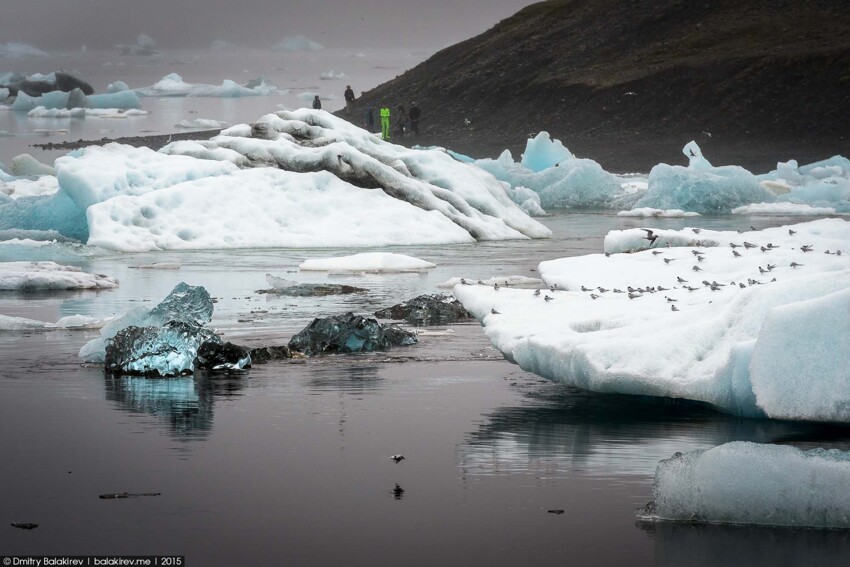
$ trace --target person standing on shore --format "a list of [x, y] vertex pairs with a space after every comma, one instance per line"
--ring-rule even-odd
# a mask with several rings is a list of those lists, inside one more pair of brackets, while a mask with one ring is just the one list
[[381, 124], [382, 140], [390, 140], [390, 110], [388, 106], [382, 104], [380, 110]]
[[371, 133], [374, 129], [374, 120], [373, 107], [369, 106], [364, 113], [364, 124], [367, 130]]
[[419, 135], [419, 122], [421, 115], [421, 111], [414, 101], [409, 110], [408, 117], [409, 115], [410, 125], [411, 129], [414, 135]]
[[322, 104], [319, 95], [315, 95], [315, 96], [312, 103], [312, 108], [317, 110], [322, 109]]
[[353, 102], [354, 102], [355, 98], [355, 94], [350, 85], [347, 85], [346, 89], [344, 92], [344, 98], [346, 102], [346, 106], [347, 106]]
[[407, 120], [407, 113], [403, 105], [399, 105], [398, 109], [398, 113], [396, 121], [396, 131], [400, 136], [404, 136], [405, 132], [405, 128]]

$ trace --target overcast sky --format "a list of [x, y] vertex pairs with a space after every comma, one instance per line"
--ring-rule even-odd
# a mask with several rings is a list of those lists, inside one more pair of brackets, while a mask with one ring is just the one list
[[28, 43], [43, 49], [77, 48], [83, 44], [91, 48], [101, 48], [123, 43], [133, 43], [140, 32], [150, 35], [163, 47], [207, 47], [214, 40], [220, 39], [255, 47], [270, 46], [286, 36], [303, 35], [328, 47], [399, 47], [436, 48], [446, 46], [479, 34], [535, 0], [0, 0], [0, 43], [15, 41]]

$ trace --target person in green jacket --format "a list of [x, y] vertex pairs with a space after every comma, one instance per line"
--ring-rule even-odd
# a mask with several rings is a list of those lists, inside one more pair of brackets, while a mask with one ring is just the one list
[[382, 140], [390, 140], [390, 110], [388, 106], [382, 104], [380, 109]]

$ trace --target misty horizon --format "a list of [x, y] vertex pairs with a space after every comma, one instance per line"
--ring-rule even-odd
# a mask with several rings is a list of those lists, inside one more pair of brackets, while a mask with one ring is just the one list
[[254, 48], [269, 47], [287, 37], [301, 35], [328, 48], [385, 48], [438, 49], [478, 35], [535, 1], [531, 0], [491, 0], [483, 11], [480, 3], [470, 0], [415, 2], [408, 0], [323, 0], [282, 2], [275, 0], [248, 0], [242, 3], [210, 7], [206, 0], [149, 0], [143, 3], [120, 0], [79, 0], [72, 2], [57, 0], [13, 0], [5, 3], [0, 20], [0, 43], [21, 42], [43, 49], [111, 48], [121, 44], [133, 44], [141, 33], [152, 37], [160, 48], [207, 48], [215, 41], [225, 41], [240, 46]]

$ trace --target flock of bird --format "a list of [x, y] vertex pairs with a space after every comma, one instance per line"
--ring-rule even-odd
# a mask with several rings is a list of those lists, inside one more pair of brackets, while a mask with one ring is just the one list
[[[702, 287], [689, 285], [689, 280], [677, 275], [677, 283], [687, 285], [674, 285], [672, 289], [683, 289], [692, 292], [706, 288], [712, 291], [720, 291], [725, 287], [744, 289], [748, 287], [776, 282], [775, 276], [767, 282], [751, 277], [747, 278], [746, 283], [742, 281], [725, 283], [715, 281], [701, 280]], [[616, 288], [610, 290], [600, 286], [592, 288], [581, 285], [581, 292], [589, 293], [593, 301], [610, 291], [615, 294], [626, 294], [629, 299], [637, 299], [645, 295], [668, 291], [672, 288], [660, 286], [633, 287], [628, 285], [625, 290]], [[733, 258], [740, 258], [744, 255], [736, 249], [741, 248], [746, 252], [757, 248], [763, 255], [781, 247], [770, 243], [758, 245], [745, 241], [741, 243], [729, 243]], [[699, 264], [706, 261], [705, 252], [694, 248], [691, 252], [696, 262], [690, 269], [694, 272], [704, 271]], [[769, 263], [764, 267], [758, 266], [759, 276], [771, 275], [778, 265]], [[649, 241], [649, 249], [660, 237], [650, 229], [640, 229], [648, 233], [644, 238]], [[548, 287], [553, 296], [545, 294], [543, 299], [548, 302], [554, 300], [554, 292], [559, 291], [556, 283]], [[665, 295], [666, 301], [671, 304], [671, 311], [676, 312], [681, 311], [675, 304], [678, 300]], [[804, 244], [798, 249], [803, 253], [815, 252], [812, 245]], [[792, 260], [788, 266], [792, 269], [800, 268], [805, 265]], [[841, 249], [835, 251], [825, 250], [824, 254], [842, 256]], [[683, 258], [662, 258], [666, 265]], [[541, 296], [541, 289], [536, 289], [533, 293], [534, 298]], [[665, 253], [661, 250], [652, 250], [651, 253], [656, 256]], [[793, 236], [798, 232], [788, 228], [788, 236]], [[500, 284], [494, 283], [493, 289], [499, 292]], [[490, 313], [496, 315], [501, 313], [492, 307]], [[691, 229], [696, 235], [702, 231], [698, 228]], [[461, 284], [472, 285], [462, 278]], [[669, 243], [664, 250], [670, 250]], [[605, 253], [605, 257], [610, 257], [610, 253]], [[484, 284], [479, 279], [477, 284]], [[751, 226], [752, 231], [758, 230]], [[700, 241], [696, 245], [703, 245]], [[509, 285], [504, 283], [504, 288]]]

